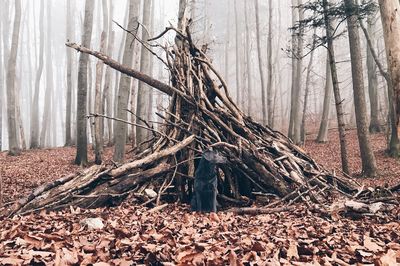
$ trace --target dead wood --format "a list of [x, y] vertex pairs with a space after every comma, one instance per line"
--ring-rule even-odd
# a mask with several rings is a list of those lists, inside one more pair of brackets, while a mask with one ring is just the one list
[[[38, 190], [27, 198], [14, 205], [8, 214], [18, 214], [45, 209], [58, 209], [67, 206], [94, 207], [116, 205], [130, 195], [137, 196], [148, 203], [158, 205], [161, 199], [187, 201], [191, 198], [194, 170], [202, 150], [212, 147], [227, 157], [228, 162], [222, 167], [218, 179], [219, 194], [229, 203], [242, 203], [244, 198], [254, 198], [253, 192], [260, 192], [277, 195], [286, 202], [304, 201], [322, 204], [328, 201], [332, 191], [346, 196], [352, 195], [358, 191], [359, 185], [350, 178], [333, 174], [325, 170], [289, 139], [279, 132], [253, 121], [251, 117], [246, 116], [231, 99], [228, 86], [204, 52], [194, 45], [188, 27], [185, 32], [173, 29], [180, 37], [182, 45], [165, 48], [166, 59], [164, 61], [170, 72], [170, 84], [166, 84], [135, 70], [122, 65], [108, 56], [73, 43], [65, 44], [78, 51], [92, 55], [118, 71], [144, 82], [170, 96], [170, 106], [164, 115], [158, 114], [164, 119], [162, 132], [155, 132], [155, 137], [147, 142], [147, 149], [135, 149], [132, 160], [122, 165], [107, 165], [95, 166], [78, 175]], [[146, 200], [146, 196], [141, 196], [146, 188], [151, 188], [158, 193], [156, 198]], [[237, 213], [268, 213], [272, 210], [236, 209]], [[171, 31], [167, 28], [164, 34]]]

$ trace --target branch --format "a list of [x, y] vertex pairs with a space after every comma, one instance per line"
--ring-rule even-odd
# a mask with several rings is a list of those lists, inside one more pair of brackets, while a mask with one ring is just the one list
[[161, 82], [153, 78], [148, 75], [123, 65], [119, 63], [115, 60], [100, 52], [91, 50], [75, 43], [71, 43], [67, 42], [65, 45], [78, 51], [84, 53], [91, 55], [97, 58], [102, 61], [107, 65], [116, 70], [131, 77], [135, 78], [145, 83], [154, 88], [171, 96], [174, 93], [176, 93], [185, 98], [186, 98], [184, 94], [180, 91], [169, 85]]

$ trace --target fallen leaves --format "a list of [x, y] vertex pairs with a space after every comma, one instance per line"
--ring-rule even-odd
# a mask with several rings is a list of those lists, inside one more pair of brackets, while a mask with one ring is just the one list
[[[68, 209], [61, 212], [41, 213], [0, 221], [0, 264], [16, 265], [34, 263], [41, 263], [59, 265], [87, 264], [100, 265], [160, 264], [171, 265], [247, 265], [251, 264], [274, 265], [321, 265], [329, 263], [346, 265], [359, 263], [383, 265], [392, 265], [400, 253], [400, 225], [394, 220], [380, 223], [370, 217], [355, 221], [342, 218], [335, 222], [328, 221], [314, 215], [303, 206], [298, 206], [295, 211], [254, 216], [236, 216], [231, 213], [203, 214], [190, 212], [188, 206], [169, 205], [160, 212], [150, 213], [147, 208], [125, 204], [116, 208], [85, 210]], [[102, 223], [102, 227], [89, 229], [88, 222], [98, 224]]]

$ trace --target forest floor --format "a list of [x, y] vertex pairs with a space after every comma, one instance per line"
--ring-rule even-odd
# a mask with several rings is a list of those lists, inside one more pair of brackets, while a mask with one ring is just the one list
[[[349, 265], [356, 264], [395, 265], [400, 262], [400, 207], [395, 208], [390, 214], [383, 216], [366, 217], [356, 220], [345, 218], [323, 218], [313, 213], [304, 206], [298, 204], [296, 210], [267, 215], [249, 216], [236, 216], [228, 212], [220, 212], [216, 214], [204, 214], [192, 213], [187, 205], [169, 205], [162, 210], [148, 209], [127, 202], [116, 208], [109, 208], [86, 210], [71, 208], [63, 211], [46, 213], [44, 212], [0, 221], [0, 265], [19, 265], [23, 264], [46, 265], [130, 265], [134, 264], [161, 265], [252, 265]], [[73, 163], [75, 150], [71, 148], [26, 151], [19, 157], [12, 157], [0, 152], [0, 171], [3, 181], [3, 202], [10, 202], [29, 193], [33, 189], [41, 184], [79, 170]], [[400, 163], [385, 156], [386, 139], [383, 133], [371, 136], [372, 145], [376, 156], [380, 176], [373, 178], [359, 178], [359, 181], [367, 186], [377, 186], [392, 185], [400, 181]], [[336, 131], [330, 131], [329, 136], [330, 142], [323, 144], [314, 143], [314, 135], [309, 135], [305, 147], [315, 160], [330, 170], [340, 171], [339, 144]], [[359, 174], [361, 170], [356, 130], [348, 130], [349, 160], [352, 173]], [[106, 157], [110, 159], [112, 150], [106, 148]]]

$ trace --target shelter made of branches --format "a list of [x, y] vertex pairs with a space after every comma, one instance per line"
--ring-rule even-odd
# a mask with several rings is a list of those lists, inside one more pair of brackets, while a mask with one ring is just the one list
[[[203, 49], [197, 47], [193, 41], [188, 27], [182, 32], [173, 28], [168, 28], [154, 40], [172, 31], [177, 34], [176, 45], [165, 49], [166, 58], [161, 61], [170, 71], [170, 84], [163, 83], [145, 74], [120, 64], [106, 55], [71, 42], [66, 45], [80, 52], [92, 55], [114, 69], [141, 81], [170, 96], [170, 107], [162, 114], [157, 114], [163, 118], [163, 131], [155, 132], [155, 136], [141, 152], [136, 152], [131, 160], [121, 165], [107, 164], [93, 166], [76, 175], [71, 175], [40, 187], [29, 196], [19, 201], [9, 210], [9, 214], [20, 214], [45, 209], [58, 209], [68, 206], [79, 206], [84, 208], [117, 205], [130, 196], [140, 200], [141, 202], [158, 204], [163, 200], [179, 200], [187, 203], [191, 196], [194, 175], [198, 159], [204, 149], [211, 147], [227, 157], [228, 162], [220, 167], [218, 174], [218, 188], [220, 202], [224, 204], [241, 204], [247, 202], [257, 194], [272, 194], [289, 201], [305, 200], [320, 203], [325, 202], [333, 188], [342, 195], [352, 194], [359, 188], [358, 184], [349, 178], [332, 174], [325, 170], [283, 134], [257, 122], [243, 113], [229, 95], [228, 85], [217, 71]], [[155, 196], [145, 194], [146, 188], [156, 192]], [[102, 118], [103, 114], [93, 114]]]

